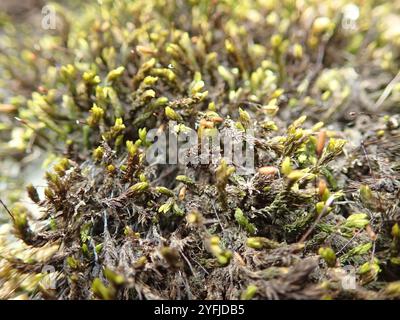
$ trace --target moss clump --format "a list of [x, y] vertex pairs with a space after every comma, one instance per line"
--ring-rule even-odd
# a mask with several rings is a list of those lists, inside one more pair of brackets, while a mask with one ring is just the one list
[[[185, 1], [105, 0], [84, 5], [73, 2], [54, 4], [58, 24], [55, 30], [36, 29], [12, 15], [0, 14], [0, 86], [0, 133], [1, 179], [5, 182], [4, 207], [10, 214], [0, 231], [0, 298], [119, 299], [219, 299], [398, 298], [400, 243], [399, 173], [400, 163], [398, 103], [400, 99], [398, 79], [400, 43], [387, 24], [387, 16], [399, 20], [397, 3], [376, 4], [372, 0], [358, 7], [359, 15], [348, 28], [346, 12], [348, 1], [314, 3], [287, 1]], [[11, 165], [21, 174], [36, 154], [47, 157], [44, 192], [23, 174], [12, 175]], [[214, 142], [223, 131], [236, 149], [244, 138], [251, 151], [250, 172], [248, 162], [227, 161], [228, 147]], [[183, 153], [154, 151], [163, 134], [185, 138], [176, 142], [176, 149], [194, 132], [197, 144], [185, 149]], [[357, 288], [350, 290], [342, 284], [349, 268], [353, 268]], [[53, 287], [44, 285], [42, 269], [51, 266]], [[27, 185], [30, 206], [23, 206], [22, 186]], [[150, 162], [154, 152], [161, 161]], [[173, 139], [166, 144], [174, 149]]]

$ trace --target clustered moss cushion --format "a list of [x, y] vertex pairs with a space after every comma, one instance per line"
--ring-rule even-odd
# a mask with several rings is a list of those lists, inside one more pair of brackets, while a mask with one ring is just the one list
[[[399, 117], [400, 87], [398, 83], [399, 57], [399, 4], [368, 1], [227, 1], [104, 0], [85, 4], [74, 1], [51, 3], [43, 14], [39, 4], [23, 16], [5, 12], [0, 15], [0, 120], [2, 198], [5, 212], [0, 230], [0, 298], [67, 299], [359, 299], [400, 298]], [[187, 151], [197, 154], [205, 140], [222, 131], [229, 132], [232, 141], [248, 136], [254, 148], [254, 172], [241, 175], [240, 164], [224, 160], [221, 153], [208, 163], [149, 163], [146, 154], [156, 141], [149, 139], [148, 132], [178, 134], [190, 130], [204, 141]], [[10, 165], [23, 173], [35, 154], [46, 159], [43, 185], [33, 184], [25, 174], [13, 175]], [[43, 27], [43, 19], [54, 19], [55, 29]], [[29, 169], [41, 172], [41, 164]]]

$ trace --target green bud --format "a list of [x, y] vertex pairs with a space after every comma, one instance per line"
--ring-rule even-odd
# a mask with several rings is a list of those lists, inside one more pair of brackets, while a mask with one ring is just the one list
[[110, 269], [106, 267], [104, 270], [104, 274], [107, 279], [108, 280], [113, 284], [117, 286], [118, 286], [122, 285], [125, 281], [124, 277], [122, 275], [118, 274]]
[[335, 139], [331, 138], [327, 146], [327, 152], [336, 155], [340, 155], [338, 154], [342, 153], [344, 145], [348, 142], [347, 141], [343, 139]]
[[250, 123], [251, 118], [250, 117], [247, 111], [242, 110], [244, 109], [239, 108], [239, 118], [242, 123], [246, 124]]
[[134, 156], [137, 153], [138, 149], [137, 145], [132, 142], [133, 141], [127, 140], [126, 142], [126, 146], [129, 154], [130, 156]]
[[74, 257], [70, 256], [68, 257], [67, 257], [66, 261], [68, 266], [72, 269], [77, 269], [79, 267], [79, 263]]
[[257, 286], [250, 284], [246, 289], [241, 295], [241, 300], [250, 300], [254, 297], [257, 292], [258, 289]]
[[90, 115], [87, 119], [87, 123], [90, 127], [94, 127], [98, 125], [103, 117], [104, 115], [104, 110], [96, 105], [97, 104], [94, 104], [90, 111]]
[[281, 165], [281, 170], [282, 174], [287, 175], [289, 175], [292, 171], [291, 161], [289, 157], [285, 157]]
[[254, 234], [256, 231], [256, 229], [254, 225], [250, 223], [246, 216], [244, 215], [243, 211], [239, 208], [237, 208], [234, 215], [236, 220], [239, 224], [241, 226], [250, 234]]
[[179, 175], [174, 178], [178, 181], [183, 183], [187, 185], [193, 185], [195, 184], [193, 180], [188, 177], [184, 175]]
[[144, 143], [146, 143], [147, 130], [146, 128], [142, 128], [138, 130], [139, 139]]
[[156, 94], [157, 93], [153, 90], [151, 89], [147, 89], [149, 90], [145, 90], [142, 94], [141, 97], [144, 101], [148, 101], [150, 99], [155, 98]]
[[366, 204], [370, 203], [370, 202], [373, 197], [372, 192], [369, 186], [364, 184], [360, 186], [360, 194], [361, 200], [362, 200], [364, 204]]
[[259, 237], [249, 237], [251, 238], [247, 238], [246, 243], [247, 246], [254, 249], [261, 249], [263, 246], [262, 242]]
[[216, 111], [216, 107], [215, 102], [210, 102], [208, 106], [208, 110], [212, 111]]
[[175, 215], [180, 216], [184, 216], [185, 212], [181, 209], [177, 203], [174, 203], [172, 208]]
[[46, 172], [45, 174], [47, 181], [53, 183], [58, 187], [62, 185], [61, 180], [58, 174], [54, 173]]
[[85, 72], [84, 72], [82, 77], [85, 83], [89, 85], [96, 85], [100, 83], [101, 81], [100, 77], [94, 72], [92, 71], [87, 71]]
[[121, 77], [121, 76], [125, 70], [126, 69], [122, 66], [121, 66], [117, 68], [113, 70], [112, 70], [108, 73], [107, 78], [106, 78], [108, 82], [111, 82]]
[[91, 286], [92, 291], [96, 297], [97, 296], [100, 299], [107, 300], [111, 300], [113, 299], [115, 295], [115, 291], [113, 288], [109, 288], [104, 285], [102, 281], [98, 278], [95, 278], [92, 284], [92, 288]]
[[254, 249], [262, 249], [260, 248], [273, 249], [277, 248], [281, 245], [278, 242], [268, 239], [264, 237], [248, 237], [246, 241], [246, 245]]
[[399, 240], [400, 236], [400, 228], [398, 223], [395, 223], [392, 228], [391, 233], [394, 238], [398, 238]]
[[373, 261], [368, 261], [359, 267], [358, 272], [360, 276], [360, 280], [362, 284], [366, 284], [376, 280], [378, 275], [381, 271], [381, 269], [376, 258], [374, 258]]
[[312, 32], [319, 34], [327, 31], [333, 27], [333, 23], [331, 21], [328, 17], [319, 17], [315, 19], [315, 20], [312, 27]]
[[83, 243], [81, 247], [82, 251], [84, 255], [89, 256], [89, 249], [86, 243]]
[[204, 85], [204, 81], [200, 80], [201, 81], [197, 81], [193, 83], [191, 90], [191, 94], [194, 95], [198, 93], [203, 89]]
[[349, 216], [344, 224], [344, 227], [351, 228], [362, 229], [369, 224], [369, 220], [367, 215], [363, 213], [356, 213], [358, 214], [353, 214]]
[[109, 173], [111, 173], [115, 172], [116, 169], [114, 165], [112, 164], [108, 164], [106, 168]]
[[271, 37], [271, 44], [274, 49], [275, 49], [279, 48], [282, 43], [283, 40], [281, 36], [282, 35], [276, 34]]
[[236, 122], [235, 125], [236, 128], [241, 131], [245, 131], [245, 128], [241, 122]]
[[316, 211], [318, 215], [321, 214], [325, 206], [325, 202], [321, 201], [323, 202], [318, 202], [316, 205]]
[[72, 79], [74, 78], [76, 74], [76, 70], [74, 66], [70, 64], [67, 65], [60, 68], [62, 69], [60, 70], [61, 74], [64, 79]]
[[158, 77], [148, 76], [144, 78], [143, 83], [148, 86], [154, 85], [157, 81], [159, 79]]
[[[352, 249], [346, 254], [348, 257], [353, 256], [359, 255], [363, 255], [367, 253], [371, 250], [372, 246], [373, 246], [371, 242], [367, 242], [369, 243], [362, 244], [358, 246], [357, 246]], [[341, 259], [343, 259], [342, 257]]]
[[111, 128], [115, 131], [119, 133], [120, 132], [125, 129], [125, 124], [124, 126], [123, 119], [121, 118], [117, 118], [115, 121], [115, 123], [113, 127]]
[[209, 249], [211, 253], [215, 256], [219, 264], [223, 266], [227, 265], [232, 257], [232, 252], [229, 250], [225, 250], [220, 247], [220, 238], [217, 236], [212, 236], [209, 240]]
[[291, 171], [287, 176], [288, 179], [292, 181], [297, 181], [303, 178], [309, 174], [299, 170], [293, 170], [295, 171]]
[[269, 121], [263, 122], [261, 125], [263, 129], [270, 131], [277, 131], [278, 129], [278, 128], [275, 122], [271, 120]]
[[99, 245], [98, 243], [95, 247], [95, 250], [97, 254], [100, 254], [103, 248], [103, 244], [101, 242]]
[[168, 103], [168, 101], [169, 101], [167, 97], [161, 97], [157, 99], [154, 103], [155, 106], [160, 107], [161, 107]]
[[143, 173], [142, 172], [139, 176], [139, 180], [142, 182], [147, 182], [148, 181], [145, 174]]
[[141, 193], [145, 191], [149, 188], [149, 183], [147, 182], [138, 182], [129, 188], [130, 192], [133, 192], [131, 193], [135, 194]]
[[101, 161], [104, 155], [105, 151], [103, 147], [100, 146], [96, 148], [93, 152], [93, 159], [96, 161]]
[[163, 204], [159, 207], [158, 212], [161, 213], [165, 214], [169, 212], [173, 207], [174, 203], [174, 201], [171, 197], [167, 202]]
[[336, 255], [334, 251], [329, 247], [321, 247], [318, 252], [318, 253], [325, 261], [329, 267], [334, 267], [336, 263]]
[[303, 49], [301, 45], [299, 44], [295, 44], [293, 47], [293, 54], [295, 58], [300, 59], [302, 58], [303, 54]]
[[165, 106], [165, 115], [170, 119], [176, 121], [181, 121], [183, 120], [181, 116], [177, 113], [172, 108], [167, 106], [166, 108]]
[[222, 254], [216, 256], [218, 257], [216, 257], [219, 264], [221, 264], [223, 266], [227, 265], [229, 263], [232, 256], [232, 252], [230, 251], [226, 251]]
[[152, 75], [162, 77], [167, 79], [172, 82], [173, 81], [177, 78], [176, 77], [175, 73], [171, 70], [167, 68], [153, 68], [151, 71], [151, 73]]
[[156, 192], [163, 194], [169, 197], [173, 197], [174, 195], [174, 193], [169, 189], [165, 187], [160, 186], [155, 188]]

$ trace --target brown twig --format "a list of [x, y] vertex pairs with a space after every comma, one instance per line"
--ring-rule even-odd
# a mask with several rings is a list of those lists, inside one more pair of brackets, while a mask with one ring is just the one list
[[12, 219], [14, 222], [15, 220], [15, 219], [11, 212], [10, 211], [2, 200], [0, 198], [0, 202], [3, 206]]

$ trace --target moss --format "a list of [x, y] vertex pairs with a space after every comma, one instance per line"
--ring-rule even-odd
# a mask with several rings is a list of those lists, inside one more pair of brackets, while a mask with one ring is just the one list
[[[12, 15], [1, 14], [0, 49], [0, 157], [0, 189], [4, 210], [10, 214], [0, 221], [14, 225], [0, 240], [0, 286], [5, 289], [25, 278], [31, 280], [8, 291], [0, 289], [0, 299], [25, 294], [30, 298], [48, 298], [35, 279], [44, 263], [54, 266], [58, 281], [54, 296], [59, 299], [217, 298], [238, 299], [348, 298], [348, 291], [339, 285], [346, 268], [355, 268], [360, 289], [353, 292], [355, 298], [398, 298], [397, 269], [400, 249], [398, 197], [400, 160], [398, 107], [400, 99], [397, 77], [400, 53], [398, 37], [391, 35], [386, 12], [395, 12], [396, 4], [368, 2], [361, 7], [353, 29], [348, 29], [335, 13], [349, 1], [312, 3], [287, 1], [190, 1], [184, 2], [109, 0], [81, 5], [78, 1], [60, 1], [55, 7], [59, 17], [55, 31], [32, 27], [31, 22], [18, 23]], [[182, 155], [194, 161], [185, 163], [175, 152], [154, 152], [165, 157], [166, 163], [148, 161], [163, 135], [171, 148], [187, 146]], [[26, 171], [37, 154], [46, 157], [44, 183], [36, 183]], [[243, 140], [253, 153], [251, 171], [237, 154], [245, 149], [239, 142]], [[220, 133], [226, 133], [237, 157], [230, 160], [228, 145], [213, 143]], [[195, 145], [186, 144], [189, 133], [196, 133]], [[19, 238], [17, 251], [9, 239]], [[209, 148], [210, 154], [199, 154], [198, 150]], [[32, 14], [41, 15], [40, 8], [32, 8]], [[33, 171], [40, 171], [41, 164], [33, 164]], [[26, 207], [25, 186], [30, 202]], [[57, 254], [47, 248], [58, 247]]]

